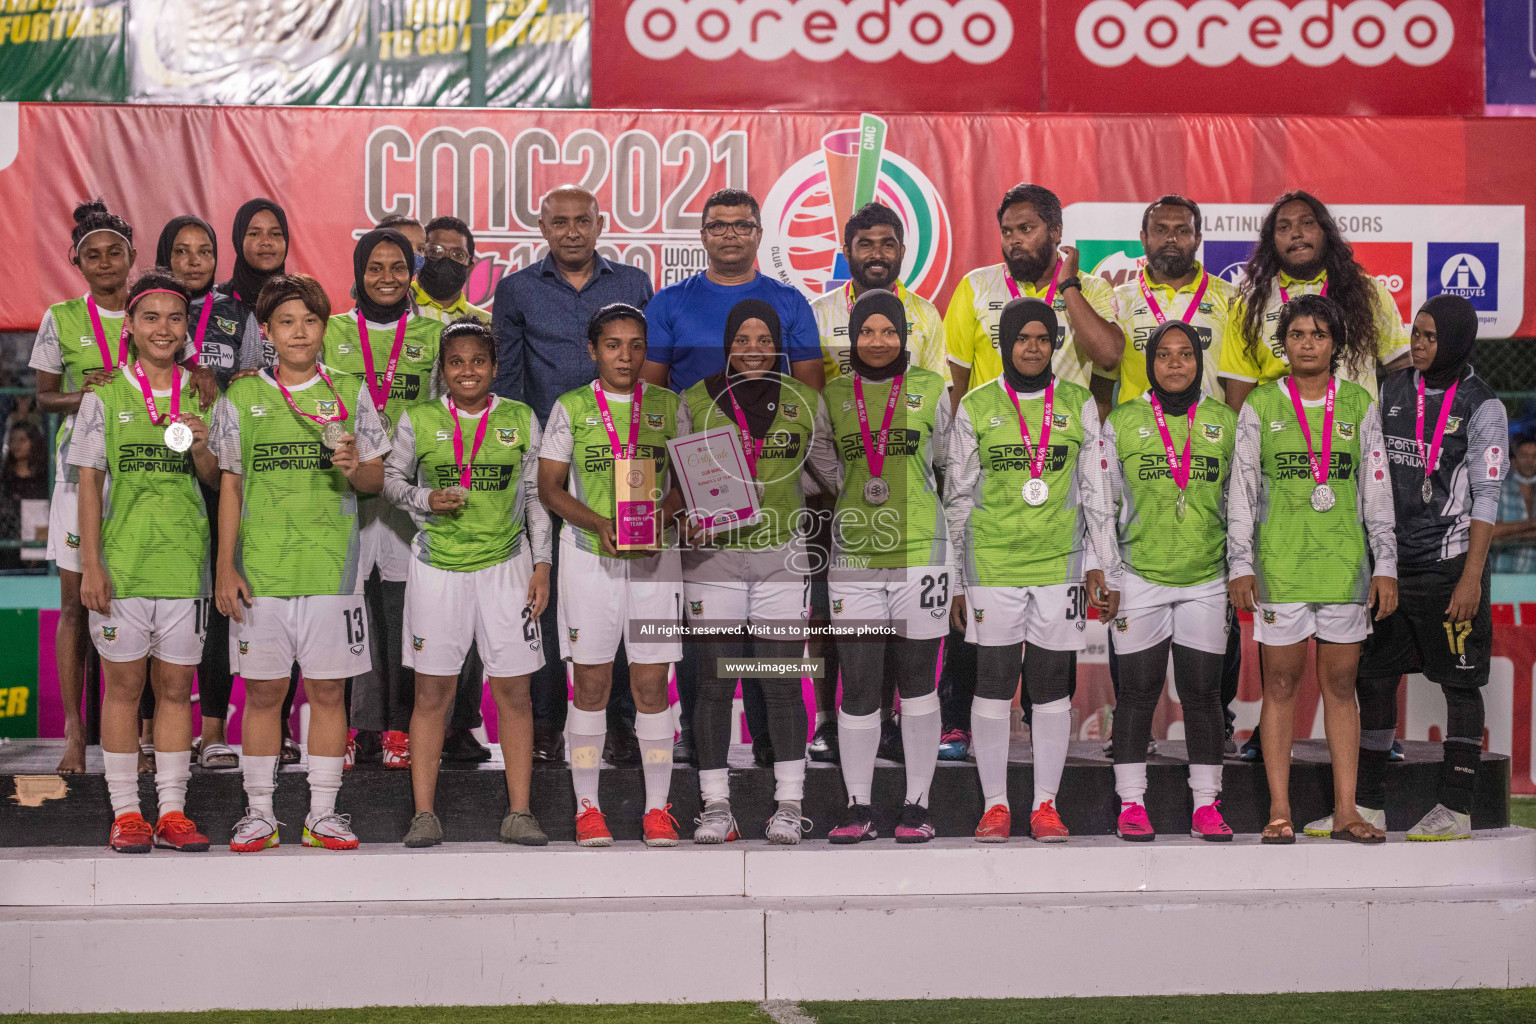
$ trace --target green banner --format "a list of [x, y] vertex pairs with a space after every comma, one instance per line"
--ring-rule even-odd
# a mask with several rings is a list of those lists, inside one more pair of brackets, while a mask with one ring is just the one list
[[0, 738], [35, 738], [38, 734], [38, 612], [34, 609], [0, 609], [0, 663], [6, 667], [0, 675]]
[[223, 0], [0, 0], [0, 100], [252, 104], [425, 106], [588, 106], [590, 102], [590, 0], [270, 0], [260, 4]]

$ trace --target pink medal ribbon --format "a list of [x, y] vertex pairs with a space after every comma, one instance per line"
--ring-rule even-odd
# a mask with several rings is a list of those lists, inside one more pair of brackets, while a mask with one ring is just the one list
[[131, 364], [130, 370], [140, 387], [151, 424], [158, 426], [164, 421], [175, 422], [180, 419], [181, 375], [180, 367], [173, 367], [170, 406], [170, 411], [163, 417], [159, 414], [150, 384], [139, 360]]
[[870, 475], [864, 487], [864, 497], [870, 504], [882, 505], [888, 500], [890, 491], [889, 485], [882, 477], [890, 428], [905, 374], [899, 374], [892, 381], [878, 437], [871, 437], [870, 421], [860, 376], [854, 375], [855, 404], [859, 422], [862, 442]]
[[490, 413], [495, 403], [495, 396], [490, 396], [485, 409], [481, 414], [471, 450], [467, 462], [464, 453], [464, 441], [458, 410], [451, 396], [447, 397], [447, 406], [454, 423], [453, 443], [456, 466], [459, 470], [459, 485], [466, 490], [470, 488], [473, 461], [481, 448], [486, 435]]
[[609, 438], [614, 459], [632, 459], [637, 457], [639, 427], [644, 386], [643, 382], [636, 382], [632, 399], [628, 442], [621, 448], [609, 405], [599, 380], [594, 380], [591, 384], [605, 429]]
[[1425, 478], [1423, 482], [1421, 494], [1425, 502], [1429, 502], [1433, 495], [1431, 476], [1438, 467], [1438, 461], [1451, 407], [1459, 381], [1453, 382], [1445, 392], [1430, 446], [1426, 455], [1424, 435], [1426, 400], [1426, 387], [1424, 379], [1420, 373], [1417, 386], [1415, 437], [1419, 454], [1424, 467]]
[[761, 439], [753, 439], [743, 411], [732, 393], [727, 389], [727, 394], [730, 398], [741, 440], [744, 454], [748, 464], [749, 469], [755, 478], [757, 474], [757, 464], [766, 441], [766, 436]]
[[1323, 436], [1320, 453], [1314, 451], [1310, 430], [1298, 387], [1293, 377], [1287, 376], [1286, 381], [1289, 394], [1307, 445], [1311, 475], [1316, 484], [1311, 497], [1312, 507], [1319, 512], [1326, 512], [1333, 506], [1335, 497], [1327, 482], [1329, 477], [1332, 442], [1336, 380], [1330, 376], [1328, 383], [1324, 406]]
[[194, 336], [194, 353], [190, 364], [195, 366], [199, 363], [208, 324], [210, 319], [213, 302], [212, 297], [213, 293], [211, 291], [203, 297], [203, 302]]
[[1183, 521], [1187, 511], [1186, 494], [1191, 468], [1190, 455], [1197, 405], [1191, 405], [1187, 412], [1189, 432], [1186, 437], [1181, 465], [1161, 404], [1155, 393], [1149, 396], [1155, 418], [1165, 449], [1165, 455], [1171, 476], [1179, 492], [1175, 505], [1176, 519]]
[[[1291, 299], [1288, 291], [1283, 285], [1279, 288], [1282, 303], [1288, 303]], [[1326, 297], [1328, 288], [1328, 283], [1325, 279], [1318, 295]]]
[[127, 361], [129, 329], [127, 312], [124, 313], [122, 330], [120, 335], [117, 356], [114, 361], [107, 342], [104, 329], [94, 296], [87, 295], [86, 304], [96, 342], [98, 346], [104, 368], [114, 370], [124, 365]]
[[[1034, 507], [1043, 504], [1049, 494], [1048, 485], [1041, 479], [1051, 431], [1051, 423], [1054, 404], [1054, 392], [1055, 380], [1054, 375], [1046, 388], [1042, 411], [1042, 424], [1039, 440], [1030, 462], [1030, 481], [1023, 486], [1023, 495], [1026, 502]], [[1005, 378], [1002, 383], [1016, 409], [1021, 437], [1026, 449], [1031, 445], [1031, 437], [1018, 395]]]
[[389, 359], [387, 363], [382, 388], [376, 383], [375, 368], [366, 319], [360, 309], [355, 311], [359, 332], [367, 386], [377, 412], [384, 413], [391, 391], [402, 349], [409, 312], [405, 313], [396, 324], [394, 341]]
[[[1137, 279], [1141, 293], [1157, 323], [1160, 325], [1166, 322], [1166, 318], [1148, 285], [1144, 271]], [[1179, 319], [1183, 322], [1190, 323], [1206, 293], [1210, 279], [1208, 271], [1203, 271], [1202, 276], [1193, 298], [1184, 313]]]
[[272, 367], [270, 372], [273, 380], [293, 411], [300, 416], [322, 425], [344, 421], [348, 415], [348, 410], [331, 380], [317, 363], [315, 367], [317, 374], [330, 390], [337, 402], [339, 411], [338, 415], [330, 417], [323, 417], [306, 413], [297, 406], [288, 388], [281, 382], [278, 366]]
[[[1062, 265], [1061, 260], [1057, 259], [1053, 273], [1052, 280], [1043, 301], [1054, 307], [1055, 298]], [[1023, 297], [1021, 292], [1011, 273], [1007, 273], [1005, 264], [1005, 282], [1009, 291], [1011, 298], [1016, 299]]]

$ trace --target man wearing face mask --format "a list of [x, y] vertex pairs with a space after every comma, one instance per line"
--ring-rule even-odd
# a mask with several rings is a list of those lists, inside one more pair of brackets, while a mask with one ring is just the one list
[[463, 288], [476, 262], [474, 239], [467, 223], [455, 217], [441, 215], [426, 225], [426, 242], [421, 254], [422, 262], [411, 288], [418, 315], [447, 323], [465, 316], [471, 316], [487, 324], [491, 322], [490, 312], [468, 302]]

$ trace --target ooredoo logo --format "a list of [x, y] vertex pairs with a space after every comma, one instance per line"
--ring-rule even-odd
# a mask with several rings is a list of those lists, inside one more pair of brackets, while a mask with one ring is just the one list
[[990, 64], [1005, 55], [1012, 41], [1014, 23], [1000, 0], [707, 0], [637, 0], [627, 11], [625, 26], [628, 42], [640, 55], [655, 60], [672, 59], [685, 51], [705, 60], [724, 60], [739, 52], [761, 61], [774, 61], [793, 53], [811, 61], [830, 61], [847, 54], [865, 62], [878, 63], [899, 55], [921, 63], [932, 63], [954, 56], [973, 64]]
[[1220, 67], [1240, 58], [1254, 66], [1271, 67], [1293, 58], [1306, 66], [1323, 67], [1344, 59], [1361, 66], [1380, 66], [1395, 57], [1412, 66], [1430, 66], [1445, 57], [1454, 42], [1455, 28], [1451, 14], [1436, 0], [1407, 0], [1394, 8], [1381, 0], [1357, 0], [1341, 4], [1333, 0], [1305, 0], [1288, 8], [1272, 0], [1233, 3], [1228, 0], [1199, 0], [1188, 8], [1172, 0], [1153, 0], [1134, 6], [1124, 0], [1095, 0], [1082, 10], [1074, 26], [1078, 49], [1092, 64], [1116, 68], [1136, 58], [1153, 67], [1170, 67], [1188, 58], [1205, 67]]

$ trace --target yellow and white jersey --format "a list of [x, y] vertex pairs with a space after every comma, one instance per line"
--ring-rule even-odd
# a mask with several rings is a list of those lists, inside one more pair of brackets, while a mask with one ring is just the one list
[[1222, 399], [1225, 391], [1219, 381], [1220, 363], [1229, 318], [1237, 298], [1235, 287], [1217, 275], [1210, 275], [1197, 263], [1195, 279], [1177, 291], [1172, 286], [1153, 283], [1144, 268], [1134, 278], [1114, 290], [1118, 324], [1125, 336], [1125, 348], [1120, 367], [1113, 371], [1094, 370], [1095, 375], [1120, 380], [1119, 405], [1131, 401], [1145, 393], [1150, 386], [1146, 372], [1145, 346], [1160, 323], [1147, 299], [1149, 293], [1166, 320], [1183, 320], [1195, 328], [1203, 349], [1203, 388], [1206, 394]]
[[[904, 307], [908, 325], [907, 345], [913, 364], [940, 374], [948, 385], [950, 376], [946, 355], [942, 320], [934, 304], [906, 288], [898, 281], [894, 290]], [[826, 380], [850, 374], [848, 326], [853, 301], [852, 284], [824, 294], [811, 303], [820, 339]]]
[[[948, 359], [971, 370], [967, 389], [972, 390], [1002, 375], [1002, 365], [998, 345], [1000, 310], [1016, 296], [1008, 287], [1009, 277], [1005, 263], [972, 270], [959, 283], [950, 301], [944, 323]], [[1057, 378], [1088, 388], [1093, 363], [1078, 348], [1073, 328], [1067, 316], [1064, 295], [1052, 295], [1052, 307], [1058, 315], [1062, 340], [1051, 364]], [[1084, 272], [1080, 277], [1082, 294], [1098, 314], [1110, 323], [1116, 322], [1114, 289], [1105, 279]], [[1016, 283], [1018, 297], [1045, 298], [1051, 289], [1037, 290], [1032, 282]]]

